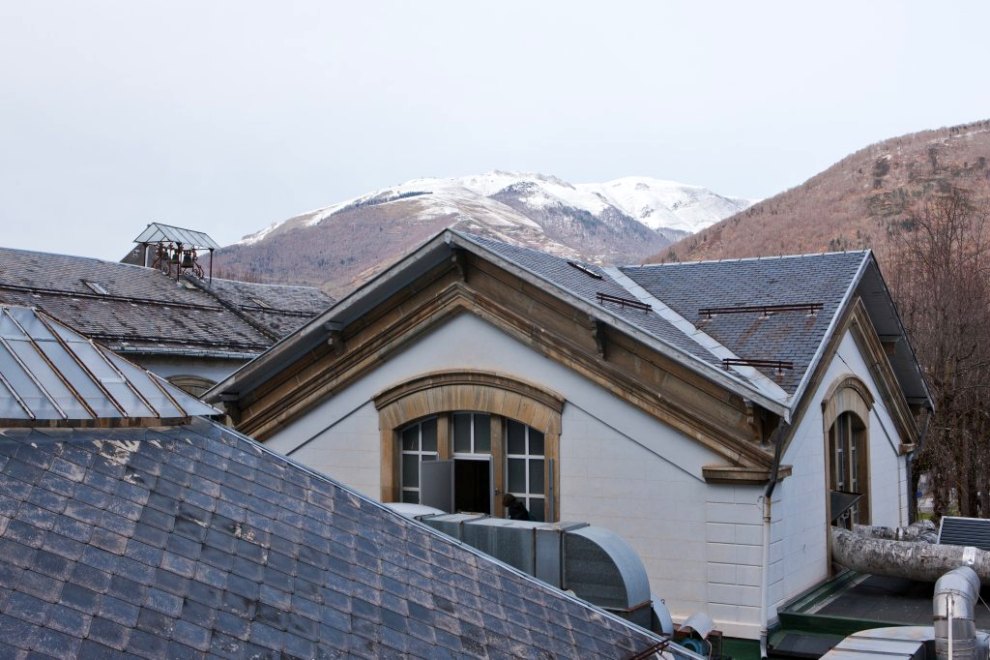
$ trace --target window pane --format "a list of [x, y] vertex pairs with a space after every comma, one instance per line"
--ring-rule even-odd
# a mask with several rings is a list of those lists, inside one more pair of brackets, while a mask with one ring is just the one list
[[436, 452], [437, 448], [437, 418], [432, 418], [422, 422], [422, 451]]
[[541, 497], [535, 497], [529, 499], [529, 507], [530, 519], [534, 521], [544, 521], [544, 516], [545, 500]]
[[529, 461], [529, 487], [528, 492], [534, 494], [542, 494], [544, 491], [544, 461], [541, 459]]
[[511, 420], [507, 420], [507, 453], [512, 454], [525, 454], [525, 426], [518, 422]]
[[471, 415], [463, 413], [453, 414], [454, 451], [458, 453], [472, 453], [471, 440]]
[[490, 415], [476, 414], [474, 417], [474, 431], [475, 453], [490, 453], [491, 449], [491, 430]]
[[419, 487], [419, 464], [418, 457], [414, 455], [404, 455], [402, 458], [402, 487]]
[[507, 474], [508, 491], [519, 493], [526, 492], [525, 459], [508, 459], [507, 464]]
[[407, 428], [402, 431], [402, 449], [405, 451], [414, 451], [418, 449], [419, 428], [417, 424]]
[[403, 490], [402, 493], [402, 502], [418, 504], [419, 502], [419, 493], [416, 491], [411, 491]]
[[532, 428], [529, 428], [529, 454], [541, 456], [544, 455], [544, 435], [543, 433]]

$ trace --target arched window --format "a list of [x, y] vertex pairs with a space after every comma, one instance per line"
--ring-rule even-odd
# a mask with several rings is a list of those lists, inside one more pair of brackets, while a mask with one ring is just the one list
[[[857, 378], [849, 375], [833, 385], [822, 404], [826, 431], [828, 486], [832, 494], [829, 498], [830, 522], [849, 528], [854, 524], [870, 524], [869, 439], [869, 419], [874, 400], [867, 387]], [[848, 503], [853, 495], [859, 496], [856, 501], [841, 512], [831, 510], [833, 503]]]
[[190, 394], [196, 397], [200, 397], [207, 391], [216, 384], [216, 382], [199, 376], [191, 375], [176, 375], [166, 378], [170, 383]]
[[[507, 493], [519, 500], [526, 508], [531, 520], [546, 520], [547, 476], [545, 433], [518, 421], [487, 413], [456, 411], [423, 418], [403, 427], [398, 431], [400, 496], [402, 502], [426, 504], [456, 511], [480, 513], [501, 517], [505, 514], [501, 498]], [[450, 443], [438, 442], [440, 436], [449, 437]], [[445, 444], [450, 444], [450, 452], [443, 449]], [[442, 505], [437, 502], [437, 496], [443, 500]]]
[[837, 524], [850, 529], [853, 524], [869, 524], [869, 487], [866, 439], [866, 426], [856, 414], [851, 412], [842, 412], [829, 429], [828, 443], [829, 447], [830, 490], [842, 493], [857, 494], [861, 497], [838, 518]]
[[557, 503], [557, 465], [562, 399], [546, 390], [500, 375], [483, 372], [460, 372], [428, 375], [393, 387], [375, 397], [382, 437], [382, 500], [428, 504], [448, 511], [470, 511], [501, 517], [508, 515], [502, 498], [509, 493], [526, 507], [532, 520], [556, 520]]

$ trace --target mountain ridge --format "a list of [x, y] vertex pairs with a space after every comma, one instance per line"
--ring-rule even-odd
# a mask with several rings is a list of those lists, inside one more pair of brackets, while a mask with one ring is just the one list
[[750, 200], [726, 197], [700, 187], [646, 177], [627, 177], [602, 183], [572, 184], [552, 175], [494, 170], [485, 174], [446, 179], [418, 178], [281, 220], [218, 252], [219, 267], [224, 277], [322, 286], [337, 297], [358, 285], [444, 227], [453, 227], [515, 244], [541, 249], [565, 257], [600, 263], [637, 263], [690, 231], [695, 231], [751, 204]]
[[872, 248], [882, 254], [888, 249], [891, 237], [910, 210], [932, 195], [958, 188], [965, 189], [977, 200], [990, 198], [990, 119], [898, 136], [869, 145], [847, 156], [803, 183], [757, 203], [665, 248], [650, 258], [651, 262], [705, 260]]

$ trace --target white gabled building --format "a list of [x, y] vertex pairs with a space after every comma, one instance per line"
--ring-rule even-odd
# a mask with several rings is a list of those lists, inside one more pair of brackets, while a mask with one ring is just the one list
[[678, 618], [705, 609], [727, 636], [755, 639], [776, 617], [776, 606], [829, 576], [830, 492], [857, 492], [862, 499], [839, 520], [901, 525], [910, 518], [910, 461], [919, 433], [917, 419], [932, 403], [873, 254], [864, 252], [602, 269], [447, 229], [222, 382], [207, 397], [224, 404], [236, 428], [267, 442], [270, 447], [383, 501], [415, 501], [504, 517], [503, 492], [522, 499], [535, 519], [584, 521], [609, 528], [629, 541], [645, 563], [653, 590]]

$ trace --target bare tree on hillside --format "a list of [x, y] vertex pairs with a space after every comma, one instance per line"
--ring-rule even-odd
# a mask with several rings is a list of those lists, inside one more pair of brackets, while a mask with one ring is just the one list
[[932, 195], [900, 221], [891, 225], [891, 285], [906, 327], [930, 385], [936, 408], [915, 473], [927, 472], [932, 478], [935, 513], [939, 516], [949, 513], [954, 502], [961, 516], [990, 516], [987, 505], [988, 471], [990, 464], [990, 263], [990, 235], [987, 228], [988, 204], [975, 204], [968, 192], [955, 187], [946, 194]]

